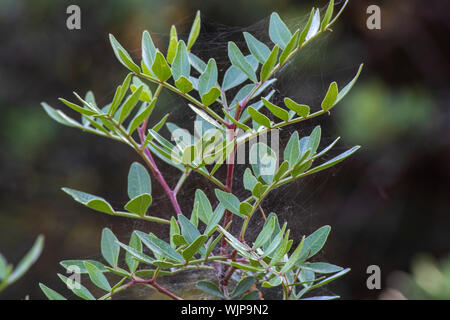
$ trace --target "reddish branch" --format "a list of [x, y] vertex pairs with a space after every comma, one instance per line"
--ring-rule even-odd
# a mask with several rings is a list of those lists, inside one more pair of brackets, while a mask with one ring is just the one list
[[[168, 196], [172, 205], [174, 209], [177, 214], [182, 214], [182, 211], [177, 200], [176, 195], [176, 191], [172, 190], [167, 183], [162, 174], [158, 168], [156, 163], [153, 158], [148, 148], [144, 148], [145, 155], [148, 159], [149, 163], [149, 167]], [[141, 127], [138, 128], [139, 136], [140, 136], [141, 144], [142, 145], [144, 144], [146, 139], [145, 134], [148, 119], [144, 121]]]
[[175, 300], [183, 300], [182, 298], [169, 291], [169, 290], [160, 285], [153, 279], [146, 280], [140, 279], [134, 279], [128, 283], [127, 286], [131, 286], [135, 284], [146, 284], [151, 286], [157, 290], [159, 292], [166, 295]]

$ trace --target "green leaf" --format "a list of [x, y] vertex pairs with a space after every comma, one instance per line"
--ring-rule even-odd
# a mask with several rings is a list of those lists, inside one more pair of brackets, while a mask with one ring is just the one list
[[[241, 84], [248, 79], [248, 76], [239, 69], [232, 65], [226, 70], [223, 80], [222, 86], [222, 90], [225, 91], [235, 87]], [[251, 55], [249, 55], [245, 57], [245, 58], [252, 68], [254, 72], [256, 72], [258, 65], [258, 61]]]
[[141, 71], [138, 65], [134, 63], [132, 59], [130, 57], [127, 52], [124, 51], [119, 49], [118, 52], [118, 54], [120, 58], [119, 60], [130, 70], [136, 73], [140, 73]]
[[141, 216], [145, 216], [146, 213], [149, 206], [151, 205], [152, 201], [152, 196], [149, 194], [142, 194], [128, 201], [124, 208], [129, 211], [137, 214]]
[[197, 11], [196, 16], [194, 20], [193, 24], [191, 28], [188, 40], [187, 49], [189, 52], [192, 47], [197, 39], [200, 32], [201, 20], [200, 15], [200, 11]]
[[207, 249], [205, 253], [204, 257], [207, 257], [212, 253], [214, 249], [217, 245], [221, 239], [223, 235], [223, 234], [220, 233], [212, 242], [213, 243], [210, 243], [212, 239], [212, 238], [209, 239], [211, 240], [207, 242], [205, 246], [206, 246]]
[[185, 262], [182, 256], [176, 251], [168, 244], [162, 240], [158, 239], [157, 237], [152, 234], [149, 235], [143, 232], [139, 231], [135, 231], [137, 235], [141, 240], [143, 244], [153, 251], [154, 254], [160, 255], [177, 262], [183, 263]]
[[101, 252], [104, 258], [112, 267], [116, 267], [118, 263], [118, 259], [120, 251], [120, 247], [117, 243], [118, 241], [116, 237], [110, 229], [106, 228], [105, 227], [102, 231], [101, 246]]
[[254, 266], [247, 264], [232, 262], [230, 264], [235, 267], [242, 270], [254, 272], [261, 272], [265, 271], [264, 267], [260, 267]]
[[85, 300], [95, 300], [95, 297], [90, 293], [88, 289], [87, 289], [81, 284], [73, 285], [73, 281], [63, 275], [59, 274], [57, 274], [59, 278], [63, 281], [72, 292], [79, 297]]
[[[142, 254], [142, 244], [138, 236], [133, 232], [130, 238], [129, 245], [129, 246], [134, 252]], [[125, 260], [129, 268], [130, 272], [134, 273], [136, 270], [139, 264], [139, 260], [136, 259], [131, 253], [126, 250], [126, 255]]]
[[208, 238], [209, 237], [205, 235], [201, 235], [191, 243], [187, 248], [183, 250], [182, 254], [184, 259], [187, 261], [189, 261], [200, 249], [206, 241]]
[[292, 52], [297, 48], [299, 36], [299, 30], [297, 30], [293, 36], [291, 38], [283, 51], [280, 56], [280, 64], [283, 64], [287, 59]]
[[201, 189], [197, 189], [195, 192], [195, 196], [194, 203], [197, 202], [199, 203], [198, 214], [200, 220], [206, 224], [208, 223], [213, 215], [213, 211], [209, 200], [205, 194]]
[[166, 261], [157, 260], [153, 262], [154, 265], [160, 268], [164, 269], [168, 269], [176, 267], [176, 265], [175, 263], [171, 263]]
[[180, 234], [174, 234], [173, 237], [173, 241], [176, 246], [180, 246], [189, 245], [189, 244], [184, 237]]
[[184, 76], [180, 76], [175, 82], [175, 86], [181, 91], [184, 93], [188, 93], [189, 92], [193, 89], [193, 85], [191, 81], [185, 77]]
[[258, 181], [257, 180], [253, 175], [251, 170], [250, 168], [246, 168], [244, 172], [243, 179], [244, 187], [245, 189], [250, 191], [253, 190], [254, 187]]
[[253, 249], [257, 250], [256, 249], [262, 246], [270, 240], [275, 229], [276, 219], [276, 217], [272, 216], [265, 224], [263, 228], [256, 239], [253, 245]]
[[313, 282], [315, 281], [315, 273], [309, 270], [302, 269], [298, 277], [300, 281], [303, 285], [304, 287], [308, 287], [308, 289], [309, 291], [311, 287]]
[[167, 62], [162, 54], [158, 51], [156, 51], [155, 58], [152, 67], [151, 67], [153, 72], [160, 81], [164, 82], [168, 80], [171, 76], [171, 70]]
[[256, 75], [255, 72], [250, 64], [249, 64], [240, 50], [236, 45], [234, 42], [228, 42], [228, 56], [233, 66], [234, 66], [244, 73], [250, 80], [256, 83], [257, 81]]
[[287, 111], [273, 104], [264, 98], [260, 99], [262, 100], [264, 104], [275, 116], [284, 121], [288, 121], [289, 119], [289, 115]]
[[[136, 235], [138, 241], [139, 241], [140, 245], [140, 249], [139, 251], [139, 247], [134, 248], [132, 247], [119, 242], [117, 242], [119, 246], [123, 248], [127, 253], [127, 255], [129, 259], [130, 264], [127, 263], [129, 267], [131, 272], [136, 272], [131, 269], [134, 269], [135, 263], [131, 263], [133, 258], [138, 261], [145, 264], [152, 264], [156, 260], [152, 258], [143, 253], [142, 252], [142, 243], [140, 243], [140, 238]], [[130, 246], [131, 244], [131, 238], [130, 240]], [[135, 234], [133, 232], [132, 236]]]
[[42, 101], [41, 105], [44, 109], [48, 116], [57, 122], [63, 125], [71, 127], [82, 128], [81, 124], [74, 120], [70, 118], [62, 112], [53, 108], [46, 103]]
[[303, 235], [302, 239], [299, 244], [295, 250], [284, 265], [280, 272], [281, 273], [283, 274], [287, 272], [293, 267], [295, 266], [295, 264], [298, 260], [302, 252], [302, 251], [304, 244], [305, 238]]
[[284, 160], [287, 160], [291, 169], [293, 167], [297, 162], [300, 156], [299, 141], [299, 136], [297, 131], [295, 131], [291, 136], [288, 142], [284, 151]]
[[74, 266], [78, 268], [79, 269], [79, 273], [84, 274], [88, 273], [85, 267], [84, 262], [89, 262], [89, 263], [94, 265], [102, 272], [106, 272], [108, 271], [105, 266], [105, 265], [97, 261], [93, 260], [64, 260], [60, 262], [60, 265], [64, 267], [66, 270]]
[[21, 260], [17, 266], [12, 272], [8, 278], [8, 285], [16, 281], [24, 275], [32, 265], [36, 262], [40, 255], [42, 251], [44, 243], [44, 235], [39, 235], [35, 241], [32, 247], [28, 252]]
[[200, 76], [198, 82], [198, 89], [200, 96], [202, 96], [207, 93], [214, 87], [218, 84], [217, 83], [218, 74], [216, 62], [213, 58], [209, 59], [209, 60], [205, 70]]
[[305, 41], [307, 41], [316, 35], [319, 30], [320, 26], [320, 10], [318, 9], [316, 9], [312, 18], [311, 23], [306, 36], [305, 39]]
[[152, 127], [152, 129], [154, 132], [158, 132], [164, 125], [166, 121], [170, 115], [168, 112], [159, 122]]
[[233, 292], [231, 296], [232, 298], [236, 298], [251, 288], [256, 282], [256, 278], [252, 276], [247, 276], [249, 277], [243, 277], [239, 282]]
[[321, 262], [317, 262], [309, 263], [311, 262], [307, 262], [299, 264], [297, 266], [303, 269], [312, 271], [316, 273], [326, 274], [331, 273], [339, 272], [339, 271], [343, 270], [343, 268], [332, 264]]
[[264, 81], [268, 79], [273, 69], [277, 63], [279, 50], [279, 46], [277, 44], [272, 50], [269, 56], [262, 66], [260, 73], [260, 81]]
[[180, 234], [180, 230], [176, 220], [175, 217], [172, 216], [170, 220], [170, 243], [173, 248], [175, 247], [174, 239], [173, 238], [175, 234]]
[[207, 226], [204, 233], [209, 236], [212, 235], [212, 234], [221, 220], [224, 214], [225, 210], [224, 206], [223, 205], [219, 203], [214, 211], [214, 212], [207, 224]]
[[321, 106], [323, 110], [327, 111], [333, 107], [334, 106], [337, 99], [338, 93], [338, 89], [337, 84], [336, 82], [332, 82], [330, 85], [326, 95], [323, 100]]
[[236, 120], [235, 119], [231, 114], [227, 112], [225, 108], [222, 109], [222, 110], [228, 119], [234, 123], [237, 127], [241, 129], [245, 132], [252, 132], [252, 129], [247, 126], [244, 124]]
[[255, 109], [254, 107], [250, 106], [247, 109], [250, 116], [256, 123], [265, 127], [270, 128], [271, 126], [271, 124], [270, 119]]
[[306, 147], [307, 150], [311, 150], [310, 153], [311, 156], [315, 154], [320, 143], [321, 135], [321, 128], [319, 125], [315, 127], [309, 137]]
[[331, 229], [331, 226], [325, 225], [317, 230], [306, 238], [304, 242], [300, 257], [297, 261], [302, 261], [310, 258], [320, 251], [324, 245]]
[[60, 262], [60, 265], [64, 267], [66, 270], [70, 270], [70, 268], [75, 267], [79, 269], [77, 271], [81, 274], [85, 274], [87, 273], [87, 269], [85, 267], [84, 262], [89, 262], [89, 263], [94, 265], [102, 272], [108, 272], [108, 271], [105, 266], [105, 265], [97, 261], [88, 259], [86, 260], [64, 260]]
[[351, 155], [355, 152], [360, 148], [360, 146], [356, 146], [352, 148], [339, 155], [324, 163], [308, 171], [308, 174], [310, 174], [318, 172], [326, 169], [335, 165]]
[[195, 147], [195, 145], [189, 145], [183, 150], [182, 159], [182, 163], [186, 165], [191, 165], [196, 160], [197, 156], [197, 151]]
[[142, 40], [142, 59], [145, 65], [149, 70], [152, 68], [157, 50], [148, 31], [144, 31], [143, 33]]
[[130, 135], [148, 118], [151, 114], [156, 104], [157, 99], [154, 99], [148, 106], [142, 109], [131, 122], [129, 127], [128, 130], [128, 134]]
[[198, 202], [194, 202], [194, 205], [191, 214], [190, 221], [197, 229], [198, 225], [198, 216], [199, 204]]
[[188, 53], [189, 57], [189, 60], [192, 67], [201, 74], [202, 73], [203, 73], [206, 68], [206, 63], [194, 54], [191, 52]]
[[264, 250], [263, 258], [271, 255], [279, 246], [283, 240], [284, 235], [286, 227], [287, 224], [285, 223], [282, 228], [275, 237], [273, 237], [269, 245]]
[[244, 37], [248, 47], [252, 55], [262, 64], [266, 61], [270, 53], [270, 49], [263, 43], [255, 38], [254, 36], [247, 32], [244, 32]]
[[310, 13], [310, 15], [306, 24], [299, 37], [299, 41], [298, 46], [301, 47], [305, 41], [309, 31], [313, 18], [315, 13], [315, 9], [313, 7]]
[[111, 206], [105, 199], [80, 191], [68, 188], [62, 188], [63, 191], [69, 195], [76, 201], [90, 208], [104, 213], [113, 214], [115, 213], [114, 209]]
[[292, 244], [292, 240], [289, 240], [290, 230], [287, 230], [286, 234], [284, 236], [283, 240], [276, 250], [275, 251], [270, 262], [270, 266], [274, 266], [275, 265], [282, 259], [284, 255], [290, 248]]
[[133, 162], [130, 168], [128, 175], [128, 195], [131, 200], [143, 194], [151, 194], [152, 190], [151, 185], [151, 180], [147, 170], [143, 165], [137, 162]]
[[285, 176], [286, 173], [289, 169], [289, 162], [286, 160], [282, 162], [282, 163], [275, 174], [273, 179], [274, 181], [278, 181]]
[[167, 61], [171, 64], [172, 64], [174, 60], [177, 53], [177, 48], [178, 40], [176, 28], [173, 24], [171, 27], [170, 33], [170, 37], [169, 44], [167, 52]]
[[282, 281], [282, 277], [278, 276], [274, 276], [270, 281], [267, 281], [263, 282], [262, 287], [266, 288], [270, 288], [275, 287], [281, 285]]
[[2, 255], [0, 252], [0, 281], [4, 279], [5, 278], [7, 274], [8, 264], [6, 260]]
[[48, 287], [41, 283], [38, 284], [45, 295], [49, 300], [67, 300], [67, 299], [57, 292], [52, 289], [48, 288]]
[[130, 278], [131, 278], [131, 273], [130, 273], [126, 270], [123, 269], [119, 267], [110, 268], [112, 267], [106, 267], [110, 272], [117, 275], [121, 277]]
[[347, 268], [343, 270], [321, 281], [315, 284], [310, 287], [310, 290], [320, 287], [333, 281], [341, 277], [350, 271], [350, 270], [351, 269]]
[[290, 31], [286, 25], [281, 19], [277, 12], [275, 12], [271, 14], [269, 27], [269, 36], [272, 42], [277, 45], [282, 49], [284, 49], [288, 43], [292, 36], [291, 32]]
[[101, 212], [110, 214], [114, 214], [114, 210], [111, 206], [105, 199], [80, 191], [68, 188], [62, 188], [63, 191], [69, 195], [76, 201], [90, 208]]
[[216, 88], [218, 87], [214, 87], [210, 89], [210, 91], [202, 95], [201, 98], [203, 105], [208, 106], [215, 102], [220, 96], [221, 94], [220, 89]]
[[86, 109], [73, 103], [66, 100], [62, 98], [57, 99], [59, 100], [72, 109], [79, 113], [87, 116], [91, 116], [97, 114], [97, 112], [93, 111], [90, 109]]
[[253, 207], [250, 203], [246, 202], [241, 202], [239, 206], [239, 212], [244, 215], [246, 216], [250, 216], [253, 211]]
[[204, 111], [197, 108], [190, 104], [188, 104], [191, 109], [198, 115], [207, 122], [220, 130], [222, 130], [222, 128], [218, 122], [213, 119], [207, 114]]
[[172, 71], [173, 77], [175, 81], [179, 79], [182, 75], [183, 76], [187, 79], [189, 79], [190, 73], [190, 65], [188, 53], [186, 47], [186, 46], [183, 40], [180, 40], [178, 44], [178, 45], [175, 58], [172, 64]]
[[257, 290], [253, 290], [242, 297], [241, 300], [259, 300], [260, 294], [261, 293]]
[[126, 67], [132, 71], [136, 73], [140, 73], [140, 68], [133, 61], [131, 57], [128, 53], [120, 44], [112, 34], [109, 34], [109, 36], [110, 42], [117, 59]]
[[173, 239], [173, 241], [175, 245], [176, 246], [189, 245], [188, 243], [182, 235], [178, 234], [174, 234]]
[[325, 14], [322, 21], [320, 29], [323, 31], [325, 30], [327, 26], [330, 21], [333, 14], [334, 4], [334, 0], [332, 0], [330, 1]]
[[181, 233], [189, 244], [193, 242], [201, 235], [197, 228], [183, 215], [178, 215], [178, 218], [179, 224], [181, 228]]
[[260, 182], [258, 181], [255, 185], [252, 191], [252, 195], [258, 198], [260, 198], [265, 191], [267, 190], [268, 186], [269, 185], [264, 184], [264, 185]]
[[310, 107], [306, 105], [300, 104], [298, 104], [289, 98], [285, 98], [284, 101], [285, 105], [291, 110], [295, 112], [297, 114], [302, 117], [306, 117], [309, 115], [310, 111]]
[[277, 236], [281, 230], [278, 219], [277, 215], [273, 212], [272, 212], [267, 216], [267, 220], [265, 222], [264, 226], [268, 225], [267, 224], [273, 216], [275, 219], [275, 229], [273, 233], [272, 234], [270, 241], [269, 241], [263, 245], [263, 251], [266, 251], [273, 241]]
[[358, 69], [357, 73], [351, 81], [339, 92], [336, 100], [334, 104], [336, 104], [340, 102], [343, 98], [350, 90], [353, 86], [357, 80], [360, 74], [363, 67], [363, 64], [361, 64]]
[[215, 189], [215, 193], [217, 198], [224, 207], [231, 212], [243, 218], [245, 218], [245, 216], [241, 214], [239, 210], [240, 202], [238, 198], [234, 195], [230, 193], [225, 192], [219, 189]]
[[219, 287], [214, 283], [209, 281], [205, 281], [204, 280], [197, 282], [196, 287], [197, 285], [197, 288], [213, 296], [221, 298], [224, 298], [224, 294], [220, 291]]
[[270, 147], [263, 143], [259, 142], [252, 145], [249, 154], [251, 166], [253, 171], [257, 177], [261, 176], [262, 179], [268, 184], [272, 183], [273, 177], [277, 169], [278, 163], [277, 157], [274, 151]]
[[[303, 160], [301, 159], [294, 167], [291, 172], [292, 176], [297, 177], [301, 174], [303, 173], [311, 167], [312, 163], [313, 160], [310, 159], [305, 161], [303, 158]], [[310, 151], [311, 150], [307, 150], [307, 154], [306, 152], [305, 155], [309, 155]]]
[[111, 289], [111, 287], [108, 281], [101, 271], [94, 265], [89, 263], [85, 261], [84, 263], [85, 267], [88, 272], [89, 277], [93, 284], [102, 289], [109, 292]]
[[138, 103], [143, 89], [143, 85], [141, 85], [138, 89], [129, 96], [122, 106], [121, 109], [120, 115], [118, 120], [119, 124], [122, 123], [131, 112], [137, 104]]
[[313, 159], [316, 159], [320, 157], [329, 151], [340, 139], [340, 137], [337, 137], [333, 142], [321, 151], [315, 155], [314, 155]]
[[248, 248], [232, 235], [221, 226], [219, 224], [218, 228], [222, 234], [224, 234], [225, 237], [228, 243], [235, 249], [244, 257], [245, 257], [249, 259], [254, 259], [254, 256], [249, 252]]
[[121, 85], [117, 88], [112, 102], [109, 108], [108, 113], [109, 115], [113, 116], [125, 96], [127, 91], [128, 91], [131, 81], [132, 77], [132, 73], [129, 73]]

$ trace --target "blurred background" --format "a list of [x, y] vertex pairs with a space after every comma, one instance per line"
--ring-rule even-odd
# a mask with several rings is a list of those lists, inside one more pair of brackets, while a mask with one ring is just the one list
[[[444, 0], [351, 1], [334, 27], [334, 31], [315, 41], [278, 75], [279, 80], [274, 86], [280, 99], [288, 96], [317, 108], [331, 81], [336, 80], [341, 88], [352, 78], [361, 62], [366, 64], [357, 84], [342, 102], [327, 116], [286, 129], [281, 134], [283, 147], [293, 129], [307, 135], [317, 123], [322, 126], [324, 146], [338, 136], [342, 136], [335, 153], [357, 144], [362, 146], [361, 150], [336, 168], [295, 183], [273, 193], [264, 203], [265, 210], [279, 213], [282, 220], [288, 221], [295, 237], [308, 234], [324, 224], [332, 225], [332, 233], [319, 259], [353, 269], [350, 273], [325, 289], [346, 299], [412, 298], [450, 298], [450, 236], [450, 126], [449, 53], [450, 5]], [[156, 43], [165, 51], [170, 25], [175, 24], [182, 38], [186, 38], [197, 9], [202, 11], [202, 33], [193, 51], [203, 58], [216, 57], [221, 72], [227, 69], [226, 41], [233, 40], [245, 49], [242, 32], [248, 30], [261, 40], [267, 40], [268, 16], [276, 10], [291, 28], [304, 25], [312, 5], [326, 10], [327, 1], [259, 0], [234, 1], [164, 0], [52, 1], [0, 0], [0, 252], [15, 265], [31, 246], [38, 233], [46, 236], [45, 248], [39, 260], [23, 278], [0, 294], [0, 299], [44, 299], [38, 285], [40, 281], [71, 298], [56, 274], [65, 272], [58, 262], [65, 259], [99, 258], [101, 229], [108, 226], [122, 239], [128, 239], [131, 229], [140, 229], [165, 234], [154, 225], [97, 214], [73, 201], [59, 189], [66, 186], [103, 196], [118, 208], [126, 203], [126, 178], [130, 163], [139, 159], [129, 148], [124, 145], [60, 125], [49, 118], [40, 106], [41, 101], [67, 111], [58, 101], [58, 97], [71, 98], [73, 90], [83, 95], [93, 89], [98, 104], [108, 104], [127, 72], [115, 58], [108, 41], [111, 32], [135, 58], [140, 59], [140, 40], [143, 29], [149, 30]], [[171, 112], [170, 121], [182, 125], [195, 118], [183, 101], [164, 92], [158, 109], [160, 113]], [[179, 197], [183, 207], [191, 211], [193, 189], [206, 186], [205, 181], [197, 176], [191, 176]], [[161, 217], [169, 217], [172, 211], [161, 189], [154, 183], [154, 203], [150, 209]], [[366, 8], [373, 3], [381, 7], [381, 30], [368, 30]], [[66, 9], [72, 3], [81, 7], [81, 30], [68, 30]], [[381, 266], [381, 290], [369, 290], [366, 285], [368, 265]], [[172, 184], [176, 182], [175, 170], [168, 168], [166, 172]], [[235, 178], [240, 180], [245, 167], [240, 165]], [[146, 298], [145, 293], [138, 293], [138, 298]]]

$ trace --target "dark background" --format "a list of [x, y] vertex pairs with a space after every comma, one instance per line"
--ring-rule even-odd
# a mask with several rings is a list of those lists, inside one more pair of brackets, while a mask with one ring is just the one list
[[[293, 129], [307, 135], [316, 124], [322, 124], [324, 145], [338, 135], [342, 137], [334, 153], [359, 143], [363, 148], [339, 166], [274, 192], [264, 203], [265, 210], [279, 213], [282, 220], [287, 220], [295, 237], [308, 234], [324, 224], [332, 225], [332, 232], [320, 259], [352, 268], [352, 272], [326, 289], [347, 299], [377, 299], [381, 290], [368, 290], [366, 268], [372, 264], [380, 265], [382, 273], [382, 288], [389, 286], [386, 279], [395, 269], [409, 272], [411, 261], [416, 254], [425, 252], [440, 260], [449, 254], [450, 203], [449, 64], [449, 4], [445, 1], [393, 1], [351, 1], [331, 32], [312, 43], [291, 65], [278, 75], [279, 80], [275, 87], [280, 100], [287, 95], [317, 108], [331, 81], [336, 80], [341, 87], [352, 78], [361, 62], [366, 63], [360, 80], [347, 97], [327, 116], [283, 130], [283, 145]], [[302, 26], [313, 5], [325, 9], [327, 1], [254, 0], [110, 1], [45, 1], [1, 0], [0, 8], [0, 252], [15, 265], [31, 246], [38, 233], [46, 236], [45, 248], [40, 259], [23, 278], [0, 295], [2, 299], [44, 298], [37, 284], [41, 282], [69, 296], [55, 273], [64, 271], [57, 263], [63, 259], [99, 258], [101, 228], [108, 226], [125, 241], [134, 228], [165, 234], [154, 225], [97, 214], [71, 200], [59, 188], [66, 186], [103, 196], [118, 208], [126, 203], [126, 176], [130, 163], [139, 159], [124, 145], [59, 125], [48, 117], [39, 105], [42, 100], [59, 109], [68, 110], [56, 101], [58, 97], [71, 97], [72, 90], [84, 94], [89, 88], [93, 90], [100, 105], [108, 103], [127, 72], [114, 56], [108, 41], [108, 33], [112, 33], [135, 58], [140, 59], [140, 38], [143, 30], [149, 30], [156, 43], [165, 51], [170, 24], [175, 24], [181, 36], [186, 38], [197, 9], [202, 11], [202, 33], [193, 51], [204, 58], [215, 57], [222, 72], [227, 66], [226, 41], [234, 40], [244, 49], [242, 31], [249, 30], [260, 39], [267, 39], [268, 17], [275, 10], [293, 27]], [[194, 118], [186, 103], [164, 92], [159, 109], [161, 113], [172, 111], [170, 120], [191, 130], [185, 120]], [[191, 211], [193, 188], [208, 186], [202, 178], [192, 176], [178, 197], [186, 211]], [[154, 181], [154, 203], [151, 208], [156, 215], [168, 217], [172, 211], [165, 196]], [[66, 9], [69, 4], [79, 4], [82, 12], [82, 30], [66, 29]], [[381, 30], [368, 30], [366, 9], [371, 3], [381, 6]], [[172, 175], [168, 180], [173, 185], [178, 177]], [[240, 182], [244, 166], [236, 174]]]

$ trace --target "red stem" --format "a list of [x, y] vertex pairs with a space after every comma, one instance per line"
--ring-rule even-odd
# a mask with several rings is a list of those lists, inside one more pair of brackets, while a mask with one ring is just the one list
[[170, 297], [175, 300], [183, 300], [182, 298], [169, 291], [169, 290], [158, 284], [154, 279], [146, 280], [137, 279], [133, 279], [131, 282], [131, 285], [136, 284], [146, 284], [150, 285], [155, 288], [158, 292], [162, 293]]
[[[177, 214], [182, 214], [182, 211], [180, 207], [176, 197], [176, 193], [171, 189], [162, 175], [148, 148], [144, 148], [144, 152], [150, 164], [149, 167], [168, 196], [174, 209]], [[138, 130], [141, 142], [141, 145], [143, 145], [145, 141], [145, 132], [147, 125], [148, 119], [144, 121], [141, 127], [138, 128]]]

